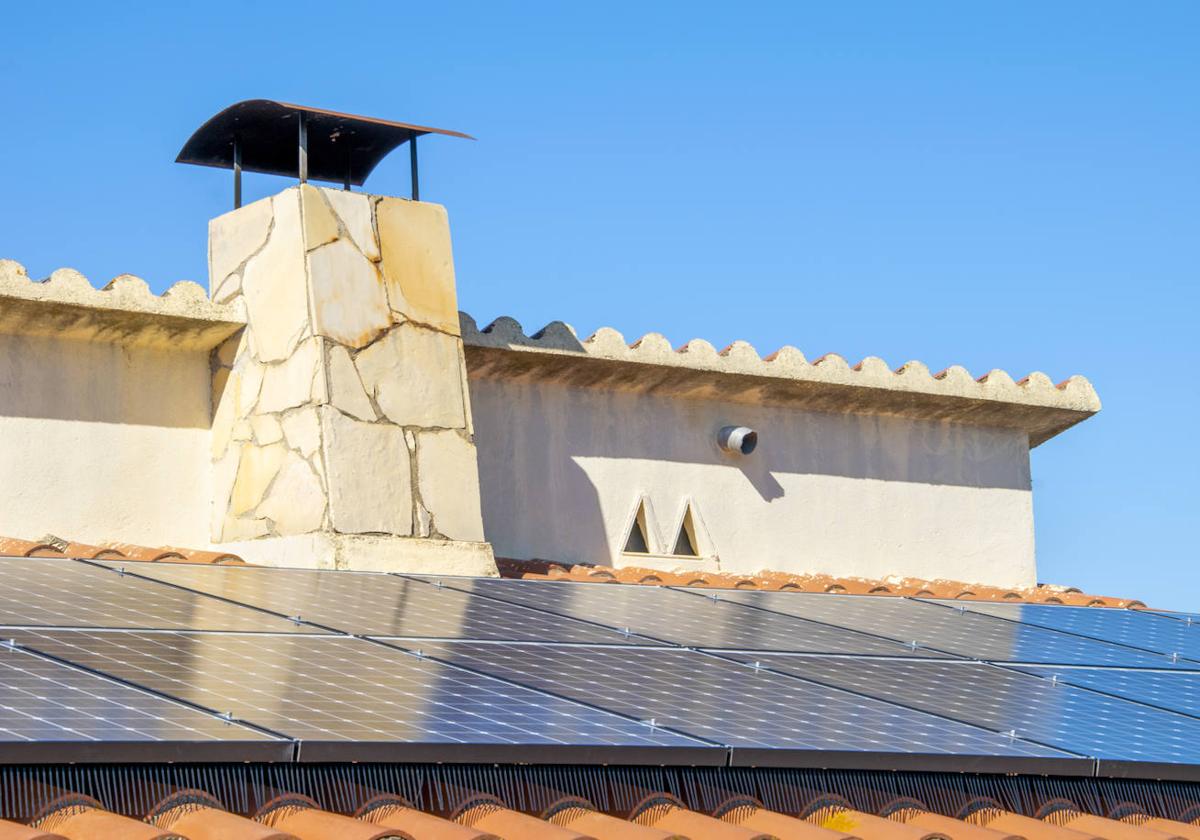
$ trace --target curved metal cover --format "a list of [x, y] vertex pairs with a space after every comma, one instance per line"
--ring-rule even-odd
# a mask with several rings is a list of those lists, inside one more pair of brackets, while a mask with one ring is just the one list
[[342, 183], [349, 172], [349, 182], [359, 187], [383, 158], [397, 147], [412, 138], [431, 133], [470, 139], [469, 135], [455, 131], [377, 119], [270, 100], [258, 99], [243, 101], [230, 106], [213, 116], [190, 137], [177, 157], [176, 162], [230, 169], [234, 168], [234, 139], [240, 140], [243, 171], [296, 177], [298, 173], [299, 117], [307, 116], [308, 177], [313, 180]]

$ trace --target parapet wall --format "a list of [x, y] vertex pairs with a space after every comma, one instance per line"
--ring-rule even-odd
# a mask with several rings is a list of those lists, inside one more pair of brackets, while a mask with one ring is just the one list
[[[1088, 380], [1076, 376], [1057, 387], [1039, 373], [1018, 382], [999, 370], [977, 381], [959, 367], [935, 376], [917, 362], [893, 371], [876, 358], [852, 367], [836, 356], [809, 363], [791, 347], [763, 359], [749, 345], [737, 344], [721, 353], [697, 340], [676, 351], [659, 335], [628, 344], [612, 329], [582, 341], [563, 323], [528, 337], [512, 319], [501, 319], [483, 331], [466, 315], [462, 323], [480, 466], [485, 531], [499, 557], [753, 573], [762, 570], [875, 578], [945, 578], [1018, 589], [1036, 583], [1029, 449], [1100, 409]], [[718, 431], [728, 425], [753, 427], [759, 434], [759, 447], [750, 455], [731, 455], [717, 446]], [[626, 551], [635, 526], [645, 544]]]
[[31, 281], [22, 265], [0, 259], [0, 479], [5, 489], [0, 511], [0, 534], [35, 539], [50, 533], [79, 541], [206, 546], [211, 481], [208, 452], [211, 411], [209, 350], [241, 328], [238, 309], [211, 304], [203, 290], [191, 282], [178, 284], [162, 296], [152, 295], [143, 280], [126, 275], [97, 290], [79, 273], [64, 268], [42, 282]]

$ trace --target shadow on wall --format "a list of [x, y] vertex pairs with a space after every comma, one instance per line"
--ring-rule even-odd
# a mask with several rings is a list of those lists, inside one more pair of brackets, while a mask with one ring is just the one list
[[125, 347], [118, 344], [56, 339], [52, 337], [0, 335], [0, 416], [176, 428], [208, 429], [210, 424], [211, 375], [207, 352], [176, 352], [150, 347]]

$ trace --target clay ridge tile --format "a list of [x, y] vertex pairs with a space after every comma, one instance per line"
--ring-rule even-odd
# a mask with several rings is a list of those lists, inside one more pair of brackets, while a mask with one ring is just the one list
[[66, 541], [33, 541], [0, 536], [0, 556], [37, 557], [48, 557], [103, 560], [127, 560], [137, 562], [167, 562], [221, 565], [244, 565], [245, 561], [238, 556], [227, 552], [169, 547], [156, 548], [126, 543], [110, 543], [99, 545]]
[[544, 560], [520, 560], [496, 558], [501, 577], [514, 579], [617, 583], [639, 585], [734, 589], [909, 597], [1025, 603], [1062, 604], [1077, 606], [1116, 608], [1146, 608], [1142, 601], [1097, 596], [1063, 588], [1042, 585], [1026, 590], [1015, 590], [943, 580], [898, 579], [874, 580], [835, 577], [827, 575], [800, 575], [768, 571], [749, 576], [715, 572], [673, 572], [637, 567], [616, 568], [598, 565], [558, 563]]

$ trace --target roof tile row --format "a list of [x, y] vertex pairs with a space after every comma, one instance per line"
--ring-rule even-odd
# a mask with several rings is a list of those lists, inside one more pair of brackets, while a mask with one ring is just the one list
[[942, 580], [933, 581], [904, 579], [882, 581], [820, 575], [797, 575], [779, 572], [762, 572], [752, 575], [699, 572], [672, 572], [636, 567], [617, 568], [597, 565], [556, 563], [552, 561], [497, 559], [501, 576], [511, 578], [714, 588], [882, 595], [971, 600], [1056, 604], [1121, 608], [1145, 608], [1145, 604], [1138, 600], [1090, 595], [1073, 588], [1040, 585], [1033, 589], [1013, 590]]
[[[1089, 595], [1075, 588], [1041, 585], [1033, 589], [1011, 590], [944, 580], [930, 581], [905, 578], [885, 581], [823, 575], [800, 575], [766, 571], [751, 575], [699, 572], [672, 572], [636, 567], [617, 568], [597, 565], [559, 563], [541, 560], [516, 560], [497, 558], [500, 576], [511, 578], [738, 589], [883, 595], [951, 599], [1055, 604], [1120, 608], [1145, 608], [1145, 604], [1139, 600]], [[0, 556], [59, 557], [86, 559], [231, 565], [246, 565], [241, 557], [227, 552], [169, 547], [156, 548], [124, 543], [85, 544], [49, 537], [37, 541], [0, 537]]]
[[97, 801], [74, 793], [61, 797], [27, 825], [0, 819], [0, 840], [257, 840], [1200, 840], [1200, 819], [1189, 822], [1153, 817], [1136, 809], [1116, 820], [1088, 813], [1067, 802], [1036, 819], [994, 807], [979, 808], [959, 819], [932, 812], [916, 801], [896, 803], [884, 816], [858, 811], [836, 797], [804, 816], [772, 812], [755, 799], [735, 797], [707, 814], [687, 808], [679, 799], [665, 792], [653, 793], [622, 817], [602, 812], [584, 800], [572, 797], [556, 803], [537, 816], [514, 810], [492, 795], [469, 791], [452, 813], [436, 815], [419, 810], [398, 796], [381, 795], [365, 803], [353, 817], [327, 811], [305, 795], [284, 794], [263, 805], [252, 819], [223, 810], [216, 799], [204, 791], [182, 791], [169, 797], [142, 820], [105, 811]]
[[236, 555], [226, 552], [166, 547], [156, 548], [124, 543], [108, 543], [97, 545], [67, 541], [47, 536], [38, 542], [0, 536], [0, 556], [51, 557], [81, 559], [118, 560], [232, 565], [245, 565], [244, 561]]

